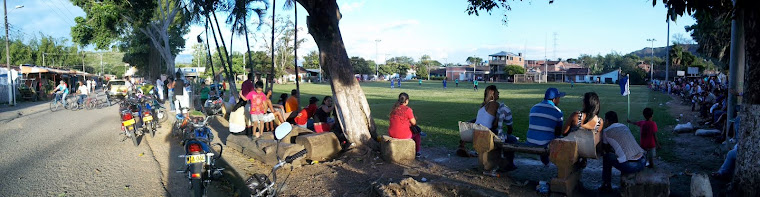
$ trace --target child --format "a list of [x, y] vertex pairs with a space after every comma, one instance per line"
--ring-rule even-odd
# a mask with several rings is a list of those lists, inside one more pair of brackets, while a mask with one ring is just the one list
[[645, 120], [634, 122], [628, 120], [628, 123], [633, 123], [641, 128], [640, 137], [640, 144], [641, 148], [645, 150], [647, 158], [648, 163], [647, 167], [654, 168], [654, 158], [656, 155], [657, 141], [655, 133], [658, 131], [656, 122], [652, 121], [653, 114], [653, 110], [650, 108], [644, 108], [643, 113]]

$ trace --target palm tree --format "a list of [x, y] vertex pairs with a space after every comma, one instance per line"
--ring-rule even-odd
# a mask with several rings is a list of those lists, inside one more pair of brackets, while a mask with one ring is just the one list
[[[221, 51], [218, 53], [222, 61], [222, 65], [227, 76], [228, 83], [230, 84], [231, 96], [236, 97], [237, 93], [235, 79], [231, 72], [232, 68], [231, 60], [226, 50], [227, 48], [224, 40], [221, 35], [221, 29], [218, 22], [215, 12], [218, 8], [217, 5], [222, 5], [219, 0], [191, 0], [190, 5], [191, 13], [193, 13], [190, 20], [199, 24], [202, 19], [206, 19], [206, 22], [211, 25], [212, 34], [214, 35], [215, 44], [217, 49], [220, 49], [219, 42], [221, 42], [227, 61], [226, 67], [224, 63], [225, 58], [222, 56]], [[217, 30], [220, 34], [220, 41], [217, 41], [216, 34]], [[214, 21], [216, 22], [216, 29], [213, 28]], [[213, 16], [214, 20], [211, 20], [211, 16]], [[223, 5], [219, 7], [224, 8]]]
[[[247, 62], [246, 67], [248, 67], [252, 73], [254, 70], [252, 62], [250, 46], [248, 34], [247, 19], [249, 15], [249, 11], [253, 11], [258, 17], [257, 30], [261, 27], [260, 21], [262, 21], [264, 15], [269, 6], [268, 2], [264, 0], [233, 0], [234, 3], [231, 7], [230, 14], [227, 19], [227, 23], [232, 25], [232, 31], [239, 34], [244, 34], [246, 42], [247, 50]], [[264, 8], [252, 8], [248, 7], [253, 3], [262, 3]]]

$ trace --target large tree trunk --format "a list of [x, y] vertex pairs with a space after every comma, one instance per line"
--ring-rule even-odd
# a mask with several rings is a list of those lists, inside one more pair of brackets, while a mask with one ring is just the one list
[[341, 17], [338, 6], [335, 0], [297, 0], [308, 11], [307, 22], [307, 26], [319, 49], [320, 53], [320, 64], [327, 73], [332, 77], [330, 81], [338, 115], [340, 125], [349, 141], [357, 147], [368, 147], [374, 149], [378, 149], [377, 142], [374, 140], [377, 135], [375, 126], [366, 97], [356, 78], [354, 78], [354, 70], [347, 55], [338, 24]]
[[742, 118], [740, 128], [738, 134], [739, 138], [738, 143], [739, 145], [737, 153], [736, 170], [734, 176], [734, 187], [737, 196], [760, 196], [760, 148], [760, 107], [760, 45], [757, 44], [760, 40], [760, 26], [758, 23], [760, 20], [760, 7], [755, 3], [748, 0], [743, 1], [744, 18], [743, 22], [744, 26], [745, 62], [745, 71], [743, 107], [740, 113]]

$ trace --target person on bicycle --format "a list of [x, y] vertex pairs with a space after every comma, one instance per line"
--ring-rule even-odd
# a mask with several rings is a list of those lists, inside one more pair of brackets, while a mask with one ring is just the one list
[[79, 108], [83, 108], [82, 107], [84, 103], [83, 101], [87, 98], [89, 92], [89, 88], [84, 84], [80, 81], [78, 83], [79, 86], [76, 92], [78, 93], [78, 100], [77, 104], [79, 104]]
[[55, 89], [52, 94], [56, 94], [56, 99], [58, 99], [65, 107], [67, 104], [65, 99], [69, 92], [69, 90], [66, 84], [62, 79], [59, 84]]

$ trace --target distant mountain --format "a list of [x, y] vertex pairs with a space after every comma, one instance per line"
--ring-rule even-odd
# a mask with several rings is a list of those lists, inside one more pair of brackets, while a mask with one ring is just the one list
[[[646, 47], [640, 50], [634, 51], [628, 54], [633, 54], [638, 56], [641, 57], [648, 57], [652, 56], [652, 52], [649, 47]], [[667, 52], [666, 47], [656, 47], [658, 48], [654, 48], [654, 56], [664, 59], [666, 58]], [[699, 56], [696, 51], [699, 45], [695, 44], [691, 44], [689, 45], [683, 45], [683, 47], [693, 54]]]
[[175, 63], [189, 64], [192, 63], [193, 56], [190, 54], [178, 54], [175, 59]]

